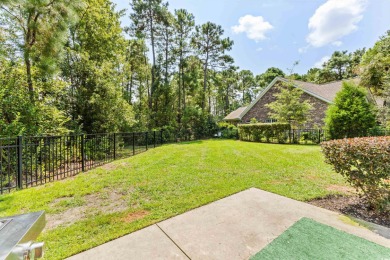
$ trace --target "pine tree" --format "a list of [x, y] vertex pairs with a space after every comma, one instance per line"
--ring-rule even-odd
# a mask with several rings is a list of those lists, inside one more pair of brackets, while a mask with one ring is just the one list
[[353, 83], [349, 82], [343, 82], [342, 90], [337, 93], [334, 103], [327, 110], [325, 119], [326, 127], [329, 132], [330, 138], [335, 139], [357, 137], [362, 136], [366, 136], [370, 128], [374, 127], [376, 125], [375, 114], [373, 110], [373, 106], [368, 102], [366, 91], [362, 88], [357, 86]]

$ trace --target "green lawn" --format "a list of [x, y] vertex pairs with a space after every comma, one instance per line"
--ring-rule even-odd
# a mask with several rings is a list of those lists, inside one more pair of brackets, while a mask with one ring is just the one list
[[218, 140], [210, 140], [187, 143], [167, 145], [149, 151], [131, 158], [120, 160], [70, 179], [12, 193], [0, 197], [0, 215], [2, 216], [41, 210], [45, 210], [51, 223], [58, 223], [41, 235], [40, 239], [46, 242], [46, 259], [61, 259], [101, 244], [152, 224], [251, 187], [259, 188], [302, 201], [324, 196], [336, 192], [334, 187], [347, 186], [342, 177], [335, 173], [324, 162], [319, 146], [265, 144]]

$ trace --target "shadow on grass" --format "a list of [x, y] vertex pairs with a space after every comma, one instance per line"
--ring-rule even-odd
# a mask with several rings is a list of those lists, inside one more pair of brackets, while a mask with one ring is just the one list
[[174, 143], [171, 144], [181, 145], [196, 144], [200, 144], [204, 143], [204, 140], [198, 140], [194, 141], [182, 141]]
[[216, 138], [207, 138], [209, 139], [204, 139], [189, 141], [184, 141], [173, 143], [174, 144], [182, 145], [191, 144], [202, 144], [206, 141], [230, 141], [228, 140], [234, 141], [238, 141], [240, 140], [232, 139]]

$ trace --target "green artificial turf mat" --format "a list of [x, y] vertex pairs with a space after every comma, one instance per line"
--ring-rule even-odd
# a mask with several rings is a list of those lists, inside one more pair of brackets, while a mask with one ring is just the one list
[[307, 218], [302, 218], [258, 253], [250, 258], [251, 260], [266, 259], [344, 259], [363, 259], [367, 260], [382, 259], [390, 259], [390, 249], [371, 242], [356, 236], [338, 230], [332, 227], [319, 223]]

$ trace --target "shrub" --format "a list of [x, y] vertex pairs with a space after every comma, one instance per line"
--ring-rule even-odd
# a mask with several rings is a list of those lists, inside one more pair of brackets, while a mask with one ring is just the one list
[[371, 137], [347, 139], [335, 140], [322, 143], [322, 150], [326, 158], [326, 162], [332, 165], [335, 171], [346, 177], [347, 181], [365, 196], [374, 208], [384, 211], [390, 211], [390, 136], [385, 137]]
[[318, 144], [322, 141], [320, 140], [324, 140], [325, 136], [324, 132], [320, 130], [315, 129], [313, 130], [305, 130], [301, 132], [300, 133], [300, 140], [293, 140], [297, 143], [298, 143], [302, 142], [306, 144], [309, 143]]
[[258, 123], [256, 124], [252, 124], [238, 125], [239, 132], [239, 136], [240, 140], [247, 141], [254, 141], [259, 142], [265, 139], [266, 142], [270, 142], [272, 139], [276, 139], [278, 143], [286, 143], [288, 136], [285, 131], [289, 131], [291, 128], [290, 124], [282, 123], [269, 123], [271, 124], [263, 123]]
[[238, 129], [235, 125], [224, 122], [219, 122], [218, 125], [220, 133], [221, 131], [221, 136], [222, 138], [231, 139], [237, 139], [238, 135]]
[[369, 130], [376, 125], [375, 113], [371, 104], [367, 100], [367, 94], [365, 90], [351, 82], [343, 82], [342, 89], [341, 91], [337, 93], [334, 104], [329, 107], [326, 113], [325, 123], [329, 134], [330, 139], [336, 139], [358, 137], [367, 136]]
[[212, 115], [206, 112], [202, 112], [201, 108], [188, 106], [184, 111], [182, 119], [182, 125], [179, 134], [180, 139], [188, 140], [206, 138], [210, 138], [214, 136], [218, 131], [218, 127]]

